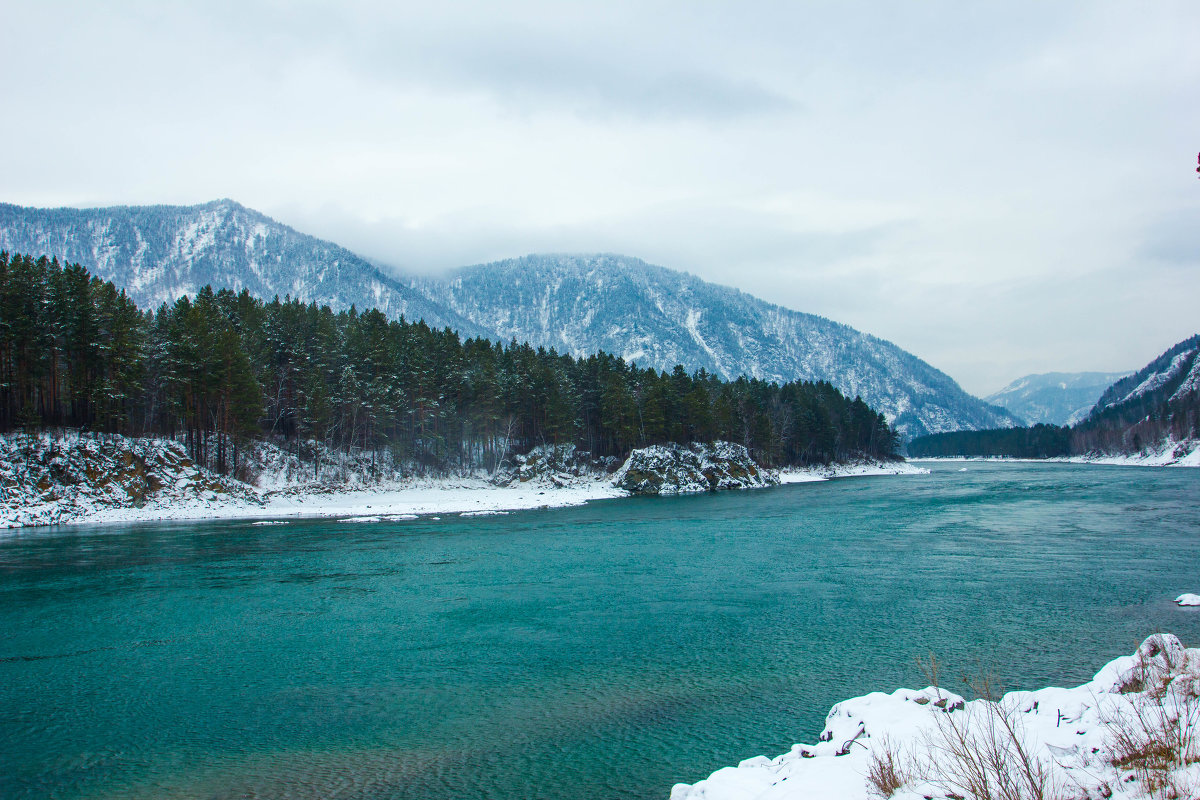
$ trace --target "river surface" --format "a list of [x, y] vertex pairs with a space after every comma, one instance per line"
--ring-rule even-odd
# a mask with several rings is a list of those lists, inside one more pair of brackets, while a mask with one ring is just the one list
[[667, 798], [672, 783], [697, 781], [720, 767], [816, 738], [832, 703], [871, 691], [925, 685], [915, 657], [937, 653], [946, 685], [957, 688], [959, 675], [991, 671], [1005, 689], [1077, 684], [1157, 630], [1176, 632], [1188, 645], [1200, 645], [1200, 610], [1173, 606], [1176, 594], [1200, 591], [1200, 470], [1045, 464], [935, 463], [931, 475], [858, 478], [682, 498], [602, 501], [580, 508], [370, 524], [306, 521], [272, 527], [235, 522], [74, 527], [4, 534], [0, 541], [0, 798], [352, 798], [356, 800], [470, 798]]

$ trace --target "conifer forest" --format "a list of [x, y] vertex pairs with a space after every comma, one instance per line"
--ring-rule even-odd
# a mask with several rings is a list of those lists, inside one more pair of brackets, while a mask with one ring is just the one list
[[460, 337], [453, 331], [388, 317], [376, 310], [333, 310], [291, 299], [260, 300], [245, 292], [205, 289], [153, 310], [141, 310], [117, 286], [92, 276], [83, 266], [28, 255], [0, 253], [0, 431], [66, 428], [140, 436], [165, 436], [185, 441], [195, 461], [227, 474], [237, 472], [240, 448], [252, 439], [268, 439], [290, 447], [313, 441], [344, 452], [389, 451], [396, 460], [435, 470], [468, 467], [492, 468], [507, 455], [543, 445], [573, 444], [596, 457], [622, 456], [634, 448], [654, 444], [728, 440], [745, 445], [766, 466], [808, 465], [862, 456], [888, 459], [896, 453], [899, 438], [883, 417], [860, 399], [848, 399], [826, 382], [771, 383], [743, 377], [730, 382], [701, 371], [643, 369], [604, 352], [578, 358], [522, 343]]

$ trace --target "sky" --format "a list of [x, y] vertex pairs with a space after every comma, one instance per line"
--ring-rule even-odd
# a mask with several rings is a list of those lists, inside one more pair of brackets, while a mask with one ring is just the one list
[[0, 93], [8, 117], [0, 130], [0, 201], [35, 206], [196, 203], [227, 197], [403, 272], [428, 272], [538, 252], [618, 252], [698, 275], [797, 310], [823, 315], [892, 341], [984, 395], [1029, 372], [1133, 370], [1200, 328], [1200, 44], [1200, 2], [854, 2], [436, 2], [75, 2], [4, 0], [5, 54]]

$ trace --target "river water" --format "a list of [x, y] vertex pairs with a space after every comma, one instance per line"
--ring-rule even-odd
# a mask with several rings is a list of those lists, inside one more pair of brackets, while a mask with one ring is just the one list
[[234, 522], [77, 527], [7, 534], [0, 538], [0, 798], [501, 798], [658, 798], [723, 766], [815, 738], [832, 703], [870, 691], [925, 684], [915, 657], [936, 652], [951, 689], [962, 675], [990, 671], [1005, 689], [1076, 684], [1156, 630], [1176, 632], [1188, 645], [1200, 645], [1200, 610], [1174, 607], [1175, 595], [1200, 589], [1200, 470], [1037, 464], [936, 463], [930, 475], [862, 478], [682, 498], [603, 501], [579, 508], [369, 524], [305, 521], [273, 527]]

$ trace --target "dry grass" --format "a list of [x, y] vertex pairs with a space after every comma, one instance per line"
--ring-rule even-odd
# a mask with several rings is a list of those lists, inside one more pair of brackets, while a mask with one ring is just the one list
[[916, 777], [911, 771], [913, 760], [910, 755], [901, 752], [900, 748], [885, 736], [872, 746], [872, 753], [866, 777], [869, 795], [885, 800]]

